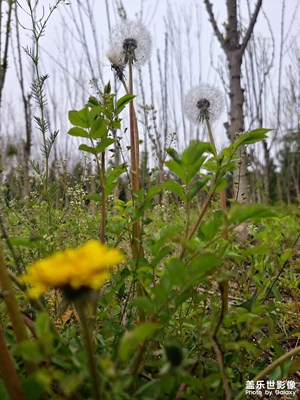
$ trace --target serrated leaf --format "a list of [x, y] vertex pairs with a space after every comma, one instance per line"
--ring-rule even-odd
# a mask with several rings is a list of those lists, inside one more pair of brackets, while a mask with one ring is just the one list
[[116, 115], [120, 114], [120, 112], [124, 109], [127, 104], [135, 98], [135, 95], [127, 94], [125, 95], [119, 99], [118, 100], [116, 104]]
[[126, 331], [121, 340], [119, 346], [118, 353], [121, 361], [126, 362], [133, 356], [133, 354], [138, 348], [141, 343], [153, 335], [153, 333], [159, 329], [161, 325], [157, 323], [146, 322], [141, 324], [135, 328], [131, 331]]
[[71, 128], [68, 132], [69, 135], [77, 137], [89, 138], [89, 134], [83, 129], [78, 127], [73, 127], [75, 128]]

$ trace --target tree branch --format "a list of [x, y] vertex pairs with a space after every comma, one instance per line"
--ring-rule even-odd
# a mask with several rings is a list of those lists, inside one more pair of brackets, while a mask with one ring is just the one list
[[246, 48], [251, 36], [260, 10], [262, 5], [262, 0], [258, 0], [253, 14], [250, 21], [249, 25], [240, 47], [242, 54], [243, 54]]
[[226, 43], [224, 37], [220, 31], [217, 25], [217, 23], [214, 16], [212, 8], [212, 2], [211, 4], [209, 0], [203, 0], [206, 7], [207, 11], [209, 15], [209, 19], [213, 28], [213, 30], [217, 37], [223, 49], [225, 50]]
[[10, 34], [11, 26], [11, 22], [12, 10], [14, 2], [14, 0], [10, 0], [8, 3], [7, 19], [6, 23], [5, 34], [5, 40], [3, 54], [3, 58], [2, 58], [0, 53], [0, 102], [1, 104], [1, 99], [2, 91], [4, 86], [5, 76], [7, 71], [8, 59], [8, 51]]

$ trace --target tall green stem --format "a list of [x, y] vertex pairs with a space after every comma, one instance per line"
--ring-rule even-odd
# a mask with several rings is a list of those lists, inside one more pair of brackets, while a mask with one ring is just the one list
[[[229, 292], [228, 282], [226, 281], [220, 283], [220, 293], [222, 301], [222, 308], [221, 317], [217, 326], [215, 334], [217, 333], [217, 330], [222, 322], [228, 310], [229, 298], [228, 300]], [[209, 135], [211, 145], [212, 145], [214, 151], [214, 155], [217, 156], [217, 152], [213, 134], [210, 123], [208, 118], [205, 119]], [[225, 212], [226, 210], [226, 196], [225, 189], [222, 189], [220, 193], [220, 200], [221, 210]], [[223, 238], [228, 241], [228, 232], [226, 227], [223, 234]], [[226, 270], [226, 266], [225, 264], [225, 268]]]
[[80, 300], [74, 304], [79, 315], [82, 329], [84, 340], [88, 361], [88, 365], [91, 381], [92, 386], [94, 394], [94, 400], [101, 400], [100, 393], [100, 389], [98, 376], [97, 371], [96, 361], [94, 355], [92, 341], [89, 329], [88, 321], [86, 315], [83, 305], [81, 300]]

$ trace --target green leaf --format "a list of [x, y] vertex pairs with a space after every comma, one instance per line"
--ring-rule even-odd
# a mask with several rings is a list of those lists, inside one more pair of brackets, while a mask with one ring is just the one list
[[11, 238], [10, 239], [10, 243], [13, 245], [21, 246], [29, 248], [35, 248], [40, 247], [41, 243], [41, 238], [38, 237], [33, 239], [29, 238], [15, 237]]
[[89, 108], [88, 115], [88, 124], [90, 128], [94, 122], [97, 118], [102, 118], [100, 114], [104, 111], [103, 110], [102, 106], [98, 105], [100, 106], [92, 106], [90, 110]]
[[105, 195], [106, 197], [110, 195], [116, 186], [117, 184], [117, 179], [126, 171], [126, 167], [125, 165], [121, 165], [117, 167], [112, 167], [108, 168], [106, 173], [105, 188]]
[[71, 128], [68, 132], [69, 135], [77, 137], [89, 138], [89, 134], [83, 129], [78, 127], [73, 127], [75, 128]]
[[226, 178], [222, 178], [218, 183], [215, 190], [216, 193], [220, 193], [223, 189], [225, 189], [228, 183]]
[[185, 170], [179, 163], [174, 160], [168, 160], [170, 161], [166, 161], [165, 164], [169, 169], [172, 172], [178, 177], [185, 183], [187, 183], [186, 171]]
[[216, 210], [218, 211], [215, 211], [212, 218], [208, 221], [201, 224], [198, 231], [198, 236], [204, 241], [209, 241], [213, 239], [218, 231], [224, 220], [224, 215], [222, 211], [220, 210]]
[[197, 140], [192, 140], [186, 149], [183, 151], [182, 156], [182, 161], [187, 165], [191, 165], [197, 163], [199, 159], [204, 153], [208, 153], [213, 154], [213, 150], [211, 144], [206, 142], [201, 142]]
[[118, 119], [118, 120], [113, 121], [111, 124], [111, 128], [116, 129], [120, 129], [121, 127], [121, 120]]
[[93, 194], [88, 194], [86, 197], [86, 199], [95, 201], [100, 202], [101, 202], [101, 198], [100, 194], [96, 194], [97, 193]]
[[151, 299], [146, 297], [138, 297], [131, 302], [131, 306], [134, 306], [138, 308], [144, 312], [148, 315], [152, 314], [154, 311], [154, 305]]
[[38, 342], [34, 340], [26, 340], [17, 345], [17, 350], [24, 360], [29, 361], [33, 363], [39, 363], [43, 361], [44, 361], [44, 357], [43, 353], [42, 353]]
[[186, 280], [187, 274], [189, 275], [185, 266], [183, 262], [179, 259], [175, 257], [173, 257], [168, 263], [166, 267], [166, 272], [164, 276], [163, 277], [163, 283], [167, 283], [171, 285], [172, 286], [179, 286]]
[[188, 269], [189, 273], [189, 279], [193, 285], [197, 285], [214, 272], [215, 270], [220, 264], [222, 260], [216, 254], [208, 252], [204, 252], [204, 253], [196, 257], [192, 260], [190, 265]]
[[175, 149], [171, 148], [167, 148], [166, 151], [169, 156], [179, 164], [181, 164], [182, 161], [178, 153]]
[[151, 261], [150, 265], [153, 269], [154, 268], [160, 263], [163, 258], [172, 253], [172, 248], [170, 246], [166, 246], [159, 250], [158, 254], [156, 254], [154, 259]]
[[116, 115], [120, 114], [120, 112], [124, 109], [126, 105], [136, 97], [135, 95], [127, 94], [125, 95], [119, 99], [118, 100], [116, 104]]
[[35, 375], [29, 375], [26, 379], [22, 384], [25, 396], [26, 399], [35, 400], [40, 400], [44, 398], [46, 398], [42, 395], [45, 394], [45, 388], [43, 384], [40, 380], [38, 374], [33, 374]]
[[151, 336], [152, 336], [154, 332], [158, 330], [162, 325], [155, 323], [146, 322], [141, 324], [131, 331], [126, 331], [121, 340], [119, 346], [118, 353], [121, 361], [126, 362], [132, 357], [134, 352], [138, 349], [139, 345]]
[[167, 181], [160, 186], [163, 188], [172, 191], [174, 194], [178, 196], [184, 201], [185, 197], [185, 193], [183, 188], [182, 185], [175, 181]]
[[277, 215], [270, 207], [265, 205], [259, 204], [253, 204], [249, 205], [245, 204], [236, 204], [231, 207], [229, 214], [229, 223], [234, 225], [236, 224], [240, 224], [249, 219], [259, 219], [269, 217], [276, 217]]
[[46, 312], [41, 312], [43, 313], [38, 314], [36, 321], [36, 326], [35, 324], [36, 329], [36, 333], [38, 338], [44, 338], [42, 337], [51, 332], [51, 325], [50, 321], [49, 316]]
[[91, 106], [98, 106], [99, 104], [99, 103], [98, 99], [94, 96], [90, 96], [87, 104]]
[[201, 156], [195, 160], [195, 162], [190, 164], [186, 166], [186, 171], [187, 181], [189, 184], [198, 173], [206, 158], [205, 156]]
[[260, 128], [251, 131], [242, 133], [237, 140], [233, 145], [235, 149], [236, 150], [239, 146], [243, 145], [252, 144], [267, 138], [267, 133], [273, 129], [270, 129]]
[[88, 108], [86, 105], [84, 108], [78, 111], [74, 110], [69, 111], [69, 119], [72, 124], [72, 125], [77, 126], [84, 128], [89, 128], [88, 119]]
[[80, 150], [90, 153], [94, 155], [98, 155], [97, 154], [96, 150], [92, 147], [86, 145], [86, 144], [82, 144], [77, 148]]
[[204, 186], [208, 181], [210, 179], [206, 176], [202, 178], [193, 183], [189, 191], [188, 196], [190, 202], [196, 195]]
[[247, 341], [248, 340], [239, 340], [239, 341], [228, 343], [225, 346], [226, 350], [228, 351], [232, 350], [236, 351], [240, 351], [241, 349], [245, 349], [250, 354], [257, 354], [258, 351], [257, 346], [255, 343]]
[[106, 94], [110, 94], [111, 92], [111, 85], [109, 80], [108, 82], [105, 86], [104, 89], [104, 93]]
[[96, 154], [99, 154], [100, 152], [104, 152], [106, 148], [110, 146], [111, 144], [115, 142], [115, 140], [111, 138], [105, 137], [97, 144], [96, 149]]
[[101, 138], [107, 134], [107, 126], [108, 122], [107, 120], [100, 117], [96, 119], [95, 119], [92, 124], [91, 126], [90, 133], [91, 138], [96, 139], [97, 139]]

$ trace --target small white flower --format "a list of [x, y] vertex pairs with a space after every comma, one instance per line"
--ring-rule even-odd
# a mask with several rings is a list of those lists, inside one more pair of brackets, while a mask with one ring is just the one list
[[126, 20], [123, 21], [114, 28], [112, 32], [112, 37], [111, 41], [110, 52], [114, 52], [119, 53], [121, 48], [123, 55], [122, 60], [125, 64], [128, 62], [135, 62], [139, 65], [143, 64], [150, 58], [152, 47], [152, 39], [150, 33], [141, 21]]
[[211, 122], [215, 122], [221, 115], [223, 111], [224, 107], [224, 97], [221, 91], [217, 88], [213, 86], [206, 84], [202, 84], [198, 86], [193, 86], [188, 92], [185, 97], [184, 104], [184, 110], [186, 115], [189, 120], [196, 124], [198, 124], [206, 119], [207, 119]]

